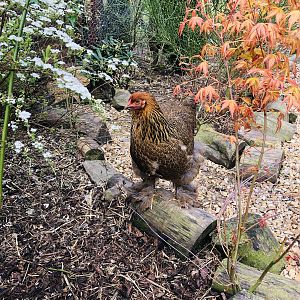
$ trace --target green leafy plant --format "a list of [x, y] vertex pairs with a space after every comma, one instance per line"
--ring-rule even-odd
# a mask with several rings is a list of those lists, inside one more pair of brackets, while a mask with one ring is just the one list
[[104, 40], [98, 45], [93, 47], [92, 50], [88, 51], [86, 56], [83, 62], [84, 72], [90, 77], [92, 81], [94, 86], [100, 85], [104, 82], [108, 83], [116, 87], [123, 87], [127, 88], [132, 75], [137, 65], [133, 58], [133, 54], [130, 48], [130, 44], [124, 43], [111, 37]]
[[[45, 148], [41, 138], [36, 135], [36, 128], [30, 128], [29, 120], [32, 114], [32, 107], [44, 102], [45, 98], [40, 91], [45, 91], [44, 85], [48, 80], [55, 81], [57, 86], [79, 95], [81, 99], [91, 99], [90, 93], [67, 69], [66, 61], [70, 64], [76, 53], [81, 53], [85, 49], [74, 41], [75, 33], [72, 27], [64, 21], [67, 14], [78, 14], [69, 7], [72, 1], [65, 2], [61, 0], [11, 0], [7, 2], [0, 2], [0, 17], [1, 21], [0, 48], [0, 94], [1, 116], [3, 119], [0, 159], [0, 208], [3, 203], [3, 181], [5, 158], [5, 153], [8, 137], [13, 138], [13, 133], [18, 129], [18, 125], [25, 126], [32, 143], [32, 148], [41, 153], [47, 160], [51, 155]], [[16, 155], [20, 153], [26, 148], [22, 141], [11, 143]]]
[[[203, 45], [209, 40], [213, 39], [215, 36], [207, 36], [201, 33], [188, 30], [185, 30], [182, 35], [179, 36], [177, 30], [173, 30], [178, 27], [186, 10], [187, 3], [192, 6], [196, 5], [197, 1], [185, 1], [169, 0], [165, 1], [155, 0], [144, 0], [145, 4], [145, 9], [149, 19], [147, 31], [150, 49], [154, 55], [154, 64], [160, 63], [161, 57], [165, 57], [167, 62], [171, 65], [178, 67], [179, 61], [181, 57], [189, 57], [193, 55], [198, 54]], [[212, 1], [211, 6], [207, 6], [207, 10], [214, 13], [221, 9], [226, 1], [217, 1]]]

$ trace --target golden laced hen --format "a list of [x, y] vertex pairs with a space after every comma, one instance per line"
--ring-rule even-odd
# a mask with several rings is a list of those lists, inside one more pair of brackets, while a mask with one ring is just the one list
[[196, 113], [195, 106], [191, 98], [181, 99], [175, 99], [170, 102], [163, 103], [159, 106], [153, 95], [145, 92], [134, 92], [129, 99], [127, 108], [131, 110], [132, 115], [131, 132], [131, 139], [130, 150], [134, 172], [143, 179], [143, 183], [135, 186], [135, 190], [140, 192], [138, 197], [144, 202], [140, 207], [144, 209], [151, 206], [154, 193], [155, 183], [156, 178], [161, 178], [173, 182], [175, 189], [175, 196], [185, 205], [191, 198], [191, 192], [196, 198], [196, 190], [190, 184], [199, 172], [200, 165], [203, 160], [198, 148], [194, 147], [194, 132], [196, 124]]

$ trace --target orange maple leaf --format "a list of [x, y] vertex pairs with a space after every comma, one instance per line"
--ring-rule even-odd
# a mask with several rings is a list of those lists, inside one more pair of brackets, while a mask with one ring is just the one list
[[227, 108], [229, 109], [231, 116], [233, 119], [235, 112], [239, 111], [238, 110], [238, 105], [236, 101], [234, 100], [225, 100], [222, 102], [222, 106], [221, 110], [223, 110]]
[[287, 17], [289, 19], [288, 22], [289, 30], [291, 30], [292, 26], [296, 23], [298, 22], [299, 24], [300, 20], [300, 10], [294, 10], [290, 12]]
[[176, 96], [181, 92], [181, 86], [180, 85], [176, 85], [173, 91], [173, 95]]
[[192, 16], [194, 17], [191, 17], [188, 23], [189, 28], [193, 29], [191, 30], [194, 31], [196, 26], [199, 26], [201, 29], [202, 22], [203, 24], [203, 19], [201, 17], [197, 16]]
[[183, 33], [184, 27], [185, 29], [186, 21], [187, 20], [185, 20], [181, 22], [179, 27], [178, 32], [179, 37], [181, 37]]
[[204, 76], [208, 76], [208, 65], [207, 61], [204, 61], [200, 63], [195, 69], [196, 72], [203, 72]]
[[202, 103], [208, 100], [209, 101], [211, 102], [213, 100], [218, 100], [220, 97], [216, 90], [215, 90], [213, 86], [210, 85], [205, 87], [199, 89], [199, 90], [195, 96], [194, 99], [197, 104], [199, 101], [199, 99]]

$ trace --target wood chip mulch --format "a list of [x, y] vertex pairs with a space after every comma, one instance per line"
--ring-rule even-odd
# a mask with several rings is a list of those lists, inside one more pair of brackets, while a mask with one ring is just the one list
[[[16, 154], [9, 149], [6, 162], [5, 183], [5, 203], [0, 215], [0, 299], [213, 299], [220, 299], [210, 291], [211, 275], [217, 265], [217, 258], [208, 249], [191, 259], [183, 260], [177, 257], [171, 249], [163, 246], [159, 239], [147, 236], [132, 227], [129, 221], [132, 211], [126, 206], [122, 197], [109, 202], [103, 201], [101, 189], [92, 184], [82, 168], [81, 162], [77, 159], [75, 146], [77, 137], [71, 130], [39, 128], [37, 133], [44, 136], [47, 147], [54, 156], [48, 164], [39, 153], [30, 153], [26, 156]], [[18, 139], [29, 143], [24, 132], [19, 132]]]

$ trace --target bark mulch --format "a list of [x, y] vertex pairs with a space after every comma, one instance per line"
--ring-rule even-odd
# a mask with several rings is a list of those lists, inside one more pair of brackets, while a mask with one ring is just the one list
[[[131, 226], [129, 220], [132, 212], [122, 197], [109, 202], [102, 200], [102, 189], [92, 184], [82, 168], [81, 161], [76, 158], [76, 134], [70, 130], [55, 128], [39, 128], [38, 133], [45, 137], [47, 147], [54, 156], [48, 164], [39, 153], [30, 153], [26, 156], [13, 154], [12, 150], [8, 151], [5, 176], [5, 203], [0, 215], [0, 299], [220, 299], [210, 291], [211, 275], [217, 265], [217, 257], [208, 249], [191, 259], [183, 260], [177, 257], [172, 249], [167, 248], [156, 238], [146, 236]], [[26, 143], [25, 132], [19, 131], [19, 139]]]

